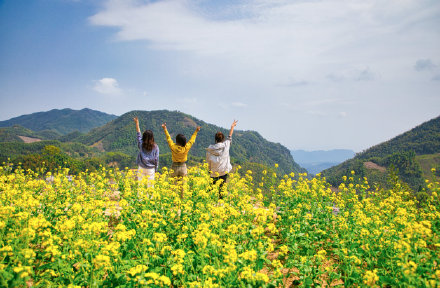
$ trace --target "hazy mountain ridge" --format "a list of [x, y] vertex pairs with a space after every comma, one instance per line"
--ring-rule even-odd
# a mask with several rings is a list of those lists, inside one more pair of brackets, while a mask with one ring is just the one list
[[[438, 159], [435, 155], [440, 152], [440, 116], [423, 123], [412, 129], [387, 141], [374, 146], [356, 155], [355, 157], [329, 169], [323, 171], [322, 173], [332, 185], [338, 186], [342, 181], [342, 175], [349, 175], [353, 169], [359, 177], [367, 177], [371, 182], [375, 182], [382, 185], [386, 185], [387, 179], [395, 173], [405, 182], [411, 187], [416, 190], [420, 190], [425, 185], [424, 179], [429, 178], [428, 169], [422, 167], [426, 166], [423, 159]], [[422, 155], [433, 155], [428, 157], [419, 157]], [[382, 167], [379, 169], [373, 169], [370, 167]], [[430, 162], [431, 165], [437, 162]], [[372, 163], [378, 166], [370, 165]]]
[[36, 132], [44, 130], [50, 130], [63, 135], [76, 131], [87, 133], [93, 128], [101, 126], [116, 118], [117, 116], [94, 110], [86, 108], [79, 110], [75, 110], [67, 108], [65, 109], [54, 109], [44, 112], [38, 112], [30, 114], [18, 116], [4, 121], [0, 121], [0, 127], [9, 127], [17, 125], [30, 129]]

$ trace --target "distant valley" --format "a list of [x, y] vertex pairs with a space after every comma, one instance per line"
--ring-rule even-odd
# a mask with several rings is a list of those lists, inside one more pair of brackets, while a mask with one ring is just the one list
[[307, 170], [311, 174], [315, 175], [320, 172], [324, 170], [337, 165], [355, 156], [355, 152], [353, 150], [345, 149], [335, 149], [331, 150], [317, 150], [313, 151], [299, 150], [291, 150], [291, 153], [294, 159], [294, 161]]

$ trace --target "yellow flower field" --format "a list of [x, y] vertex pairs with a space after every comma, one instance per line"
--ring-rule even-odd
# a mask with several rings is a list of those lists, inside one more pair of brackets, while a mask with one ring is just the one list
[[[230, 175], [224, 200], [218, 200], [218, 186], [212, 186], [206, 165], [190, 168], [181, 199], [179, 182], [173, 181], [165, 168], [157, 177], [153, 187], [147, 188], [147, 183], [137, 181], [134, 172], [102, 169], [96, 173], [85, 172], [69, 178], [65, 168], [54, 175], [42, 175], [32, 171], [13, 170], [6, 164], [0, 170], [0, 287], [117, 287], [249, 287], [318, 286], [325, 285], [373, 287], [392, 286], [437, 287], [440, 283], [440, 247], [439, 234], [440, 222], [439, 183], [429, 183], [428, 200], [420, 204], [400, 185], [389, 191], [370, 191], [366, 178], [356, 184], [355, 174], [340, 186], [338, 193], [332, 191], [327, 183], [319, 177], [309, 180], [303, 175], [286, 175], [280, 178], [274, 173], [268, 173], [262, 181], [254, 181], [250, 172], [242, 177], [237, 174]], [[267, 188], [271, 195], [270, 199], [263, 196], [261, 188]]]

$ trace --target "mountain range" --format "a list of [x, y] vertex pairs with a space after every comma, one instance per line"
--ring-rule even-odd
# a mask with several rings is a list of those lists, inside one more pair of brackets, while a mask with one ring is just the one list
[[36, 132], [47, 130], [63, 135], [76, 131], [83, 133], [87, 133], [93, 128], [101, 126], [114, 119], [118, 117], [117, 116], [90, 109], [86, 108], [79, 110], [75, 110], [67, 108], [65, 109], [55, 109], [45, 112], [38, 112], [17, 117], [4, 121], [0, 121], [0, 127], [10, 127], [16, 125], [24, 127]]
[[[189, 163], [203, 162], [205, 155], [205, 148], [214, 143], [214, 135], [218, 130], [227, 135], [228, 130], [205, 122], [182, 112], [162, 110], [154, 111], [132, 111], [119, 116], [112, 115], [89, 109], [77, 110], [67, 109], [55, 110], [25, 115], [0, 122], [0, 126], [8, 126], [0, 129], [0, 162], [11, 160], [17, 162], [28, 163], [31, 167], [40, 161], [57, 161], [62, 164], [68, 162], [78, 171], [101, 165], [107, 165], [123, 167], [134, 167], [137, 149], [133, 117], [139, 117], [141, 130], [151, 129], [160, 148], [160, 162], [162, 167], [171, 165], [171, 155], [160, 123], [166, 122], [172, 138], [178, 133], [183, 133], [189, 139], [197, 126], [203, 126], [188, 157]], [[278, 172], [281, 174], [293, 172], [306, 172], [305, 166], [312, 175], [320, 172], [333, 186], [337, 187], [342, 181], [342, 176], [347, 175], [354, 171], [359, 178], [367, 177], [372, 187], [379, 185], [386, 186], [390, 179], [396, 175], [414, 190], [424, 189], [424, 179], [438, 180], [440, 168], [440, 116], [420, 125], [409, 131], [357, 154], [350, 150], [312, 151], [296, 150], [290, 151], [281, 144], [268, 141], [255, 131], [235, 130], [230, 153], [233, 164], [243, 166], [243, 170], [261, 171], [265, 169], [274, 169], [275, 164], [279, 165]], [[431, 168], [437, 168], [437, 176], [431, 174]]]

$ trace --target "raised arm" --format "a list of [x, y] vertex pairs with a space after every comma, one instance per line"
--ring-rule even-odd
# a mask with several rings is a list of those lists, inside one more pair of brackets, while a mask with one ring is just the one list
[[136, 136], [139, 150], [140, 149], [142, 149], [142, 137], [140, 131], [138, 118], [136, 117], [133, 118], [133, 119], [136, 125], [137, 136]]
[[136, 125], [136, 130], [139, 134], [140, 132], [140, 130], [138, 117], [134, 117], [133, 119]]
[[166, 125], [166, 123], [164, 123], [161, 125], [165, 133], [167, 142], [171, 150], [174, 145], [174, 143], [171, 138], [168, 132]]
[[234, 129], [238, 122], [238, 120], [234, 120], [231, 126], [231, 128], [229, 134], [229, 138], [231, 138], [233, 133]]
[[202, 126], [197, 126], [193, 134], [190, 139], [186, 144], [185, 147], [189, 150], [192, 146], [194, 143], [196, 139], [197, 133], [200, 131], [201, 127]]

